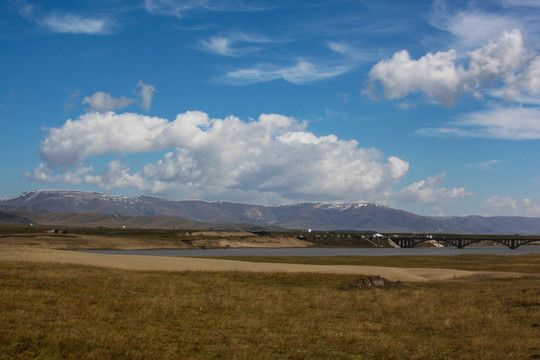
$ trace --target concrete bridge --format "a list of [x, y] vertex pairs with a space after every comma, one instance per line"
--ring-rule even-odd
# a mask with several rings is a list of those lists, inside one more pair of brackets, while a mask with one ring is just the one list
[[476, 237], [470, 236], [463, 237], [455, 236], [421, 235], [410, 235], [412, 236], [402, 237], [392, 236], [388, 238], [402, 248], [410, 248], [427, 241], [435, 241], [441, 243], [445, 243], [456, 247], [460, 249], [465, 247], [474, 243], [484, 242], [488, 241], [502, 244], [512, 249], [514, 249], [522, 245], [540, 241], [540, 237], [510, 236], [506, 237], [502, 236], [480, 236]]

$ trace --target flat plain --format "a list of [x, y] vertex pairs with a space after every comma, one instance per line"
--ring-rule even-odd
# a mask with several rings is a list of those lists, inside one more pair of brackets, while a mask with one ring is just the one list
[[[209, 269], [203, 267], [187, 270], [170, 265], [159, 266], [160, 262], [186, 263], [187, 258], [163, 259], [132, 257], [127, 267], [118, 256], [87, 254], [79, 258], [75, 248], [103, 248], [104, 240], [111, 248], [146, 243], [148, 248], [164, 247], [163, 241], [176, 241], [142, 236], [68, 235], [9, 234], [5, 232], [0, 239], [0, 359], [191, 359], [225, 358], [246, 359], [535, 359], [540, 357], [540, 256], [489, 256], [450, 257], [306, 258], [301, 265], [298, 259], [257, 259], [265, 262], [212, 259], [197, 259], [200, 263], [213, 264]], [[392, 278], [392, 272], [414, 274], [413, 270], [423, 272], [411, 278]], [[244, 270], [224, 266], [230, 264], [251, 264]], [[451, 276], [429, 276], [430, 271]]]

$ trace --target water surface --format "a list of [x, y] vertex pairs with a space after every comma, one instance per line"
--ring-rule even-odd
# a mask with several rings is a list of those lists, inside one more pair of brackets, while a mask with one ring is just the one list
[[540, 254], [540, 245], [524, 245], [514, 249], [510, 249], [505, 246], [468, 246], [462, 249], [458, 249], [454, 247], [434, 248], [244, 248], [183, 250], [173, 249], [131, 250], [83, 250], [86, 252], [105, 254], [136, 255], [151, 256], [178, 257], [198, 257], [243, 256], [408, 256], [436, 255], [443, 256], [450, 256], [466, 254], [518, 255], [531, 254]]

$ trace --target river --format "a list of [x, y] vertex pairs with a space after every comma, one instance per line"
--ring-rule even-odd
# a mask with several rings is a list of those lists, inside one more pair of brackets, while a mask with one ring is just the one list
[[468, 246], [462, 249], [458, 249], [453, 247], [435, 248], [320, 248], [243, 248], [209, 249], [181, 250], [173, 249], [133, 250], [82, 250], [86, 252], [105, 254], [135, 255], [152, 256], [179, 257], [198, 257], [243, 256], [408, 256], [420, 256], [424, 255], [447, 256], [452, 256], [466, 254], [518, 255], [533, 254], [540, 255], [540, 245], [523, 245], [515, 249], [510, 249], [505, 246]]

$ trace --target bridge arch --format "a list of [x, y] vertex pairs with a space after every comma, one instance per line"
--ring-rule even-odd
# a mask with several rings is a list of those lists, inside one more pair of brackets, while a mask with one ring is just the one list
[[540, 239], [536, 238], [507, 238], [485, 237], [455, 237], [431, 236], [429, 237], [423, 236], [399, 238], [393, 237], [389, 238], [399, 246], [403, 248], [410, 248], [427, 241], [433, 241], [442, 242], [456, 247], [456, 248], [460, 249], [472, 244], [486, 241], [498, 243], [506, 246], [511, 249], [515, 249], [519, 246], [539, 241]]

